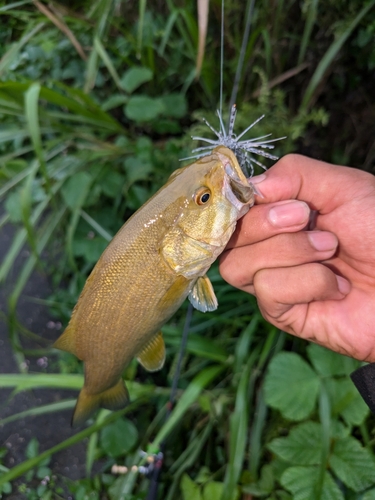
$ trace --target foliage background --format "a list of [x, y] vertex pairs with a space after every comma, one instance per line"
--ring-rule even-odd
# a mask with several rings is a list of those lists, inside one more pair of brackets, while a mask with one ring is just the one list
[[[198, 118], [204, 116], [216, 126], [215, 110], [219, 99], [220, 1], [211, 0], [206, 53], [201, 75], [195, 78], [198, 31], [196, 2], [106, 0], [48, 3], [26, 0], [0, 4], [0, 193], [3, 209], [0, 226], [11, 223], [18, 229], [0, 268], [0, 279], [13, 285], [8, 301], [7, 319], [12, 345], [21, 373], [0, 376], [0, 385], [21, 391], [41, 387], [78, 389], [82, 384], [82, 368], [75, 358], [46, 349], [44, 341], [17, 321], [17, 304], [35, 268], [49, 274], [54, 293], [45, 304], [65, 324], [89, 271], [123, 221], [156, 191], [192, 148], [191, 134], [208, 135]], [[181, 379], [178, 403], [167, 423], [164, 410], [175, 369], [186, 307], [164, 328], [169, 360], [161, 373], [151, 377], [132, 363], [124, 372], [133, 402], [125, 411], [110, 414], [102, 411], [89, 427], [41, 454], [34, 439], [28, 443], [24, 461], [9, 470], [5, 449], [2, 453], [0, 487], [5, 497], [12, 492], [30, 498], [63, 498], [67, 490], [77, 498], [146, 499], [150, 479], [132, 472], [118, 477], [110, 474], [112, 464], [140, 464], [139, 449], [156, 450], [167, 437], [165, 464], [159, 492], [160, 498], [195, 500], [249, 498], [296, 499], [375, 499], [374, 421], [347, 376], [359, 363], [284, 335], [263, 321], [252, 298], [224, 284], [215, 266], [210, 272], [221, 307], [214, 313], [194, 313]], [[239, 112], [236, 130], [241, 130], [263, 113], [267, 116], [257, 127], [257, 135], [288, 136], [276, 146], [278, 155], [293, 151], [374, 172], [375, 2], [358, 0], [240, 2], [229, 0], [225, 3], [224, 68], [224, 103], [229, 103], [247, 18], [251, 23], [237, 100]], [[75, 484], [53, 471], [49, 462], [53, 453], [90, 436], [87, 452], [87, 477]], [[25, 372], [24, 359], [44, 354], [53, 359], [54, 374]], [[75, 401], [29, 409], [27, 415], [73, 407]], [[26, 247], [31, 252], [17, 276], [11, 273], [19, 253]], [[92, 464], [102, 458], [101, 474], [90, 477]], [[34, 338], [34, 350], [25, 352], [25, 337]]]

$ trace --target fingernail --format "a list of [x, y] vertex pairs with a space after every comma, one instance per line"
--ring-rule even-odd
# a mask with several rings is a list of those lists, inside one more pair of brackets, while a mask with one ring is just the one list
[[250, 178], [249, 181], [253, 184], [258, 184], [265, 180], [267, 177], [265, 173], [258, 175]]
[[259, 196], [260, 198], [264, 198], [263, 194], [262, 194], [257, 185], [266, 179], [267, 176], [264, 174], [260, 174], [260, 175], [252, 177], [249, 179], [248, 180], [249, 183], [253, 188], [255, 195]]
[[272, 207], [268, 213], [268, 218], [271, 223], [275, 226], [280, 228], [284, 228], [302, 224], [307, 223], [309, 216], [310, 211], [308, 206], [306, 203], [299, 201], [291, 201], [286, 203]]
[[346, 295], [350, 292], [351, 288], [351, 286], [349, 282], [344, 278], [336, 275], [338, 286], [339, 291], [343, 294]]
[[309, 241], [314, 248], [318, 251], [325, 251], [332, 250], [336, 248], [338, 243], [337, 237], [333, 234], [328, 232], [316, 231], [312, 231], [307, 233]]

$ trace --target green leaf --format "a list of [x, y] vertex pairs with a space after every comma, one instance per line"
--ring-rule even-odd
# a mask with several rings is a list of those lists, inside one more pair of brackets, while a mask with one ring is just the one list
[[116, 171], [111, 171], [106, 169], [104, 173], [100, 179], [100, 186], [104, 194], [111, 198], [115, 198], [121, 193], [125, 180], [123, 175]]
[[13, 222], [20, 222], [22, 219], [22, 212], [20, 196], [20, 192], [18, 191], [14, 191], [8, 195], [5, 201], [5, 208], [10, 217], [10, 221]]
[[161, 100], [147, 96], [140, 95], [138, 96], [132, 96], [125, 107], [125, 114], [128, 119], [140, 122], [150, 121], [155, 119], [164, 112], [164, 106]]
[[91, 176], [85, 172], [78, 172], [69, 178], [64, 184], [61, 190], [61, 193], [66, 204], [72, 210], [76, 210], [81, 207], [83, 201], [86, 197], [92, 180]]
[[321, 439], [322, 437], [322, 429], [320, 424], [310, 421], [296, 426], [292, 429], [287, 437], [277, 438], [271, 441], [268, 448], [282, 459], [294, 465], [312, 465], [319, 464], [321, 459], [322, 447]]
[[200, 491], [200, 487], [185, 473], [182, 477], [180, 485], [181, 491], [183, 496], [183, 500], [203, 500]]
[[36, 438], [32, 438], [29, 442], [26, 448], [25, 454], [26, 458], [30, 459], [35, 457], [38, 455], [39, 451], [39, 443], [37, 439]]
[[112, 109], [123, 105], [128, 102], [128, 96], [123, 95], [119, 94], [116, 94], [112, 95], [102, 103], [101, 108], [105, 111], [111, 110]]
[[333, 415], [341, 415], [347, 424], [359, 426], [364, 422], [369, 413], [369, 409], [363, 400], [360, 394], [352, 383], [350, 379], [339, 380], [331, 379], [326, 381], [326, 386], [329, 393]]
[[345, 485], [357, 492], [374, 485], [375, 477], [375, 463], [373, 457], [369, 451], [361, 445], [359, 441], [352, 437], [348, 437], [336, 441], [333, 448], [333, 452], [330, 458], [329, 462], [332, 470]]
[[307, 418], [314, 408], [319, 389], [320, 379], [305, 361], [298, 354], [283, 352], [275, 356], [271, 362], [265, 380], [265, 400], [268, 405], [281, 411], [281, 412], [286, 419], [298, 421]]
[[96, 263], [105, 249], [108, 245], [108, 241], [100, 237], [96, 237], [92, 239], [79, 237], [74, 237], [72, 244], [72, 251], [74, 256], [78, 256], [82, 257], [89, 263]]
[[[316, 488], [319, 477], [319, 468], [314, 466], [297, 466], [288, 468], [283, 474], [281, 478], [281, 484], [293, 494], [293, 500], [304, 500], [316, 498], [315, 493]], [[320, 500], [344, 500], [344, 496], [330, 474], [325, 471], [322, 493]]]
[[131, 93], [140, 86], [144, 83], [148, 82], [148, 81], [152, 80], [153, 74], [149, 68], [145, 67], [133, 67], [125, 72], [121, 80], [121, 85], [124, 90]]
[[375, 500], [375, 489], [372, 489], [368, 491], [363, 495], [362, 500]]
[[310, 344], [307, 348], [307, 354], [315, 370], [321, 375], [326, 377], [342, 375], [348, 375], [357, 368], [359, 365], [358, 361], [334, 352], [316, 344]]
[[[223, 493], [224, 487], [224, 483], [215, 481], [210, 481], [205, 484], [203, 491], [203, 500], [215, 500], [220, 498]], [[229, 496], [230, 500], [239, 500], [240, 494], [238, 488], [235, 489], [230, 497]]]
[[6, 482], [8, 483], [4, 483], [0, 489], [0, 493], [2, 492], [6, 494], [10, 494], [12, 491], [12, 486], [10, 482]]
[[187, 104], [185, 96], [182, 94], [174, 93], [164, 95], [161, 99], [164, 105], [164, 114], [169, 117], [177, 118], [181, 118], [185, 116], [187, 112]]
[[148, 161], [135, 156], [132, 156], [125, 159], [124, 164], [125, 169], [127, 174], [127, 180], [130, 185], [137, 181], [142, 180], [147, 180], [149, 176], [153, 170], [153, 165]]
[[129, 419], [118, 419], [117, 421], [107, 426], [101, 431], [100, 440], [101, 447], [106, 453], [108, 455], [112, 457], [116, 457], [127, 454], [135, 445], [138, 439], [138, 431], [134, 424]]
[[37, 470], [36, 476], [40, 479], [42, 479], [51, 474], [51, 470], [49, 467], [43, 466], [41, 468], [40, 466]]
[[242, 488], [242, 493], [248, 493], [255, 496], [265, 496], [270, 494], [274, 490], [275, 486], [275, 475], [271, 464], [267, 464], [262, 467], [259, 481], [248, 484], [245, 484]]

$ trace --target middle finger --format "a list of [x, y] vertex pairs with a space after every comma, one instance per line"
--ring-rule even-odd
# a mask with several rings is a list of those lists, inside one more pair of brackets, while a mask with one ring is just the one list
[[322, 231], [302, 231], [295, 233], [284, 233], [278, 234], [268, 239], [250, 245], [233, 248], [223, 253], [220, 259], [220, 273], [225, 280], [237, 288], [253, 293], [253, 289], [252, 285], [254, 276], [260, 269], [271, 268], [290, 267], [317, 261], [325, 260], [333, 256], [336, 250], [338, 242], [337, 238], [333, 233]]

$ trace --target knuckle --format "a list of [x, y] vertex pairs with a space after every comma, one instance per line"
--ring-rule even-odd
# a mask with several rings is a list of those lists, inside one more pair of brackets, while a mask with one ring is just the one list
[[294, 168], [294, 166], [299, 164], [303, 158], [303, 156], [295, 153], [289, 153], [284, 156], [278, 160], [277, 165], [280, 168]]

